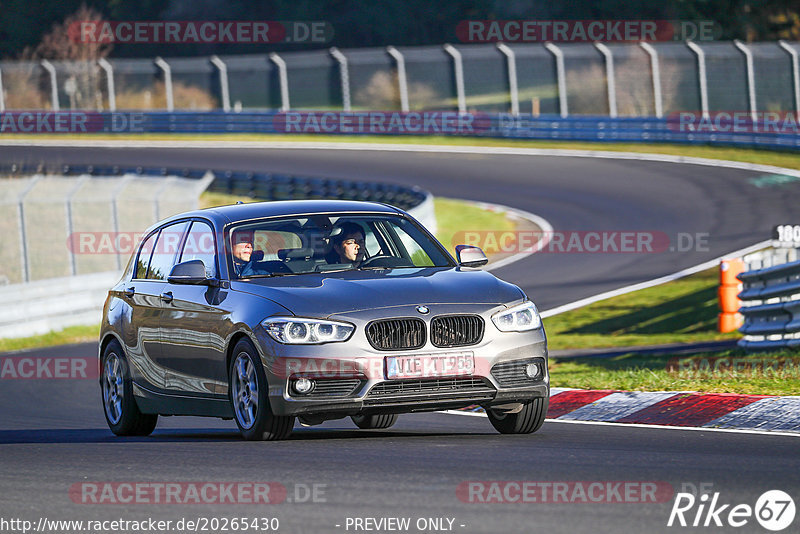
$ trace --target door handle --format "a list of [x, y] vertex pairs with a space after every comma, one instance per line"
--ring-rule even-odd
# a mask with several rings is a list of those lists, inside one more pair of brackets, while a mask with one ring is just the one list
[[135, 294], [135, 287], [132, 286], [125, 289], [124, 289], [123, 293], [125, 297], [132, 298]]
[[171, 291], [167, 291], [169, 292], [162, 293], [160, 296], [161, 300], [167, 303], [169, 303], [173, 301], [173, 295]]

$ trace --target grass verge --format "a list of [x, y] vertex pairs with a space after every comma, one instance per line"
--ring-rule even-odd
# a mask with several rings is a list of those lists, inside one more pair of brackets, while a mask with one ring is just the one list
[[631, 354], [610, 358], [591, 358], [550, 360], [551, 386], [587, 389], [602, 389], [656, 391], [690, 391], [770, 395], [800, 395], [800, 359], [797, 352], [788, 351], [748, 354], [741, 350], [731, 350], [708, 354], [700, 354], [689, 356], [644, 356]]
[[686, 342], [686, 343], [730, 339], [739, 337], [738, 332], [724, 334], [717, 332], [717, 305], [718, 269], [714, 268], [664, 284], [604, 300], [584, 307], [544, 319], [550, 349], [618, 347]]
[[66, 328], [62, 330], [29, 337], [0, 339], [0, 353], [4, 352], [52, 346], [94, 341], [98, 339], [100, 328], [99, 324], [88, 326], [75, 326]]

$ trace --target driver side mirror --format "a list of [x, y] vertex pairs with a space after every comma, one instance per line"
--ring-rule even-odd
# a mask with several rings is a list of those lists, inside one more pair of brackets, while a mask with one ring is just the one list
[[479, 267], [488, 264], [488, 259], [482, 249], [476, 246], [464, 245], [457, 245], [455, 249], [457, 260], [460, 266], [467, 267]]
[[195, 259], [176, 264], [172, 269], [168, 277], [168, 282], [174, 284], [201, 285], [207, 285], [212, 286], [216, 285], [217, 280], [213, 278], [207, 278], [206, 274], [206, 270], [203, 260]]

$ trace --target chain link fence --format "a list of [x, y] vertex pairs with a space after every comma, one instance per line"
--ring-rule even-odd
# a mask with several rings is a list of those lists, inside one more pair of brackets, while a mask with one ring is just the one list
[[153, 177], [132, 175], [114, 176], [67, 176], [38, 174], [32, 176], [0, 178], [0, 232], [3, 237], [0, 241], [0, 285], [11, 284], [109, 271], [120, 271], [129, 257], [138, 234], [155, 222], [171, 215], [196, 208], [200, 193], [208, 187], [211, 177], [201, 180], [177, 177]]
[[573, 43], [493, 44], [309, 51], [262, 55], [180, 58], [109, 59], [94, 63], [54, 62], [0, 62], [0, 110], [46, 109], [151, 110], [368, 110], [445, 110], [573, 116], [661, 117], [679, 111], [704, 112], [799, 112], [800, 102], [798, 63], [800, 43], [666, 42], [631, 44]]

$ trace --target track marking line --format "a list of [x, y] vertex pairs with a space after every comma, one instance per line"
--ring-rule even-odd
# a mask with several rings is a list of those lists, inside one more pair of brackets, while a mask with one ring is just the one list
[[[550, 419], [548, 418], [544, 420], [548, 423], [558, 423], [588, 425], [597, 425], [633, 428], [647, 428], [692, 431], [733, 433], [778, 436], [800, 438], [800, 433], [796, 433], [784, 431], [763, 431], [743, 429], [733, 429], [702, 427], [688, 427], [661, 425], [591, 421], [584, 421], [557, 419]], [[454, 410], [446, 410], [438, 413], [470, 416], [487, 418], [486, 413], [470, 412], [466, 412]]]

